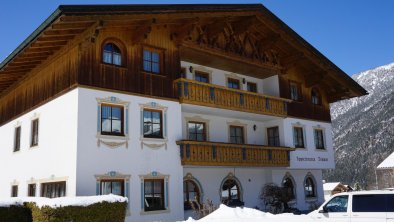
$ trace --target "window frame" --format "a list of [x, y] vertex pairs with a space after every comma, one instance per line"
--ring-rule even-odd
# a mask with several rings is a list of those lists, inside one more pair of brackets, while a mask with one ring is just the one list
[[[105, 103], [101, 103], [100, 106], [100, 133], [101, 135], [118, 136], [125, 136], [125, 107], [124, 105], [120, 105]], [[121, 120], [120, 118], [121, 124], [121, 132], [119, 133], [113, 132], [112, 127], [112, 120], [113, 122], [112, 115], [112, 110], [114, 107], [122, 109], [121, 110]], [[109, 119], [111, 123], [111, 132], [103, 132], [103, 114], [102, 116], [103, 111], [103, 107], [111, 107], [111, 119]]]
[[311, 103], [316, 106], [321, 106], [322, 104], [322, 98], [321, 94], [319, 90], [315, 88], [312, 88], [311, 91]]
[[[242, 206], [244, 205], [243, 198], [243, 192], [242, 185], [238, 179], [231, 173], [229, 173], [222, 181], [219, 188], [219, 192], [220, 202], [228, 206]], [[232, 199], [231, 191], [232, 189], [223, 190], [223, 188], [227, 181], [230, 181], [228, 180], [232, 180], [236, 186], [237, 190], [237, 199]], [[223, 195], [223, 191], [228, 191], [228, 198], [226, 199], [224, 199]]]
[[[229, 125], [229, 142], [235, 144], [244, 144], [246, 143], [245, 136], [245, 128], [244, 126], [234, 125]], [[232, 136], [231, 133], [232, 129], [241, 129], [241, 137], [239, 135]], [[242, 141], [241, 143], [238, 143], [238, 138], [241, 138]], [[235, 142], [234, 143], [232, 138], [235, 138]], [[238, 131], [235, 131], [235, 135], [237, 132]]]
[[[289, 81], [289, 98], [294, 101], [302, 102], [303, 99], [302, 96], [301, 84], [297, 82], [293, 81]], [[297, 91], [293, 91], [294, 88]], [[294, 94], [295, 93], [297, 94]]]
[[[270, 127], [267, 127], [267, 131], [266, 129], [267, 135], [267, 146], [278, 147], [280, 146], [280, 135], [279, 126], [274, 126]], [[277, 135], [277, 136], [275, 135], [271, 137], [269, 131], [275, 129], [276, 129]], [[273, 145], [272, 143], [271, 145], [271, 141], [274, 141]]]
[[[258, 93], [257, 84], [258, 83], [252, 82], [247, 82], [247, 84], [246, 88], [248, 92], [257, 93]], [[251, 90], [250, 86], [254, 86], [252, 88], [254, 87], [254, 91], [252, 90]]]
[[[163, 110], [154, 109], [148, 108], [144, 108], [142, 113], [143, 125], [143, 130], [142, 134], [144, 138], [151, 138], [160, 139], [164, 139], [164, 135], [163, 120]], [[160, 135], [158, 136], [146, 136], [144, 132], [145, 126], [145, 111], [148, 111], [152, 113], [155, 112], [160, 113]], [[153, 119], [153, 117], [151, 115], [151, 120], [154, 120]], [[151, 125], [152, 124], [154, 124], [153, 121], [152, 121]], [[152, 125], [152, 129], [153, 129], [153, 125]]]
[[13, 152], [17, 152], [20, 151], [21, 145], [21, 133], [22, 133], [21, 131], [22, 129], [20, 125], [18, 126], [16, 126], [14, 130], [14, 141]]
[[292, 185], [292, 187], [288, 187], [291, 189], [291, 193], [292, 199], [291, 198], [289, 202], [291, 202], [296, 201], [297, 197], [296, 199], [297, 195], [296, 182], [291, 174], [287, 172], [283, 178], [281, 183], [283, 188], [286, 188], [286, 183], [285, 185], [286, 180], [290, 181]]
[[[314, 140], [315, 148], [317, 150], [326, 150], [325, 139], [324, 129], [316, 128], [315, 127], [313, 132], [314, 136]], [[320, 144], [320, 142], [316, 141], [320, 138], [317, 137], [317, 132], [320, 132], [321, 133], [321, 147], [317, 145]]]
[[35, 183], [30, 183], [29, 185], [28, 183], [28, 187], [27, 196], [30, 197], [35, 197], [37, 193], [37, 184]]
[[[158, 178], [152, 179], [154, 178], [150, 178], [148, 179], [144, 179], [144, 191], [143, 196], [145, 204], [144, 205], [144, 211], [146, 212], [159, 211], [166, 210], [165, 203], [165, 184], [164, 186], [165, 180], [162, 178]], [[153, 197], [154, 197], [157, 195], [155, 194], [159, 194], [161, 199], [160, 202], [160, 206], [156, 206], [148, 207], [146, 206], [148, 202], [146, 199], [146, 196], [150, 194], [151, 196], [153, 193]], [[160, 181], [161, 185], [160, 183], [161, 192], [159, 193], [156, 193], [155, 188], [155, 182], [157, 182]], [[148, 193], [147, 191], [146, 186], [147, 183], [151, 183], [151, 189]]]
[[[206, 123], [204, 122], [192, 121], [188, 121], [187, 124], [187, 130], [188, 140], [199, 141], [207, 141], [207, 136]], [[198, 140], [198, 135], [200, 135], [201, 134], [197, 132], [196, 127], [194, 127], [195, 131], [196, 132], [192, 134], [195, 134], [195, 140], [191, 139], [190, 134], [190, 129], [189, 124], [201, 124], [203, 127], [203, 133], [202, 131], [203, 140]]]
[[[184, 179], [183, 182], [183, 192], [184, 206], [184, 210], [191, 210], [192, 208], [191, 204], [194, 204], [194, 201], [197, 201], [197, 204], [201, 205], [201, 190], [199, 185], [195, 180], [191, 179]], [[188, 183], [192, 183], [195, 189], [193, 190], [195, 191], [189, 191], [189, 187]], [[197, 193], [193, 196], [195, 197], [194, 200], [191, 200], [190, 197], [190, 193], [192, 192]]]
[[34, 147], [38, 146], [39, 142], [39, 118], [36, 118], [31, 120], [31, 136], [30, 147]]
[[18, 195], [19, 185], [12, 185], [11, 188], [11, 197], [18, 197]]
[[[194, 73], [194, 80], [200, 82], [210, 84], [210, 73], [198, 70], [195, 70]], [[206, 79], [206, 82], [202, 81], [201, 82], [201, 78], [199, 79], [198, 80], [198, 76], [201, 76]]]
[[[304, 189], [305, 197], [307, 200], [310, 199], [316, 199], [317, 197], [317, 187], [316, 181], [312, 174], [310, 173], [308, 173], [305, 178], [304, 181]], [[310, 191], [306, 188], [310, 187], [312, 188], [311, 191]], [[311, 184], [308, 183], [311, 182]], [[312, 194], [309, 194], [310, 193]]]
[[[143, 46], [142, 49], [142, 57], [141, 55], [142, 61], [142, 66], [141, 71], [145, 72], [146, 73], [157, 75], [164, 75], [165, 72], [164, 71], [164, 49], [159, 48], [155, 47], [147, 46]], [[158, 62], [154, 62], [152, 58], [152, 54], [154, 53], [157, 53], [159, 57], [159, 61]], [[154, 63], [158, 64], [159, 72], [153, 72], [152, 68], [152, 64]], [[150, 54], [150, 60], [145, 60], [144, 53], [145, 55], [145, 51], [148, 51]], [[145, 62], [149, 62], [150, 66], [150, 70], [146, 70], [145, 67]]]
[[[122, 49], [122, 47], [120, 47], [118, 43], [116, 43], [113, 41], [105, 41], [102, 45], [101, 56], [101, 60], [102, 64], [109, 65], [111, 65], [119, 67], [123, 67], [124, 60], [124, 53]], [[116, 52], [114, 51], [115, 47], [119, 50], [120, 62], [120, 64], [118, 64], [114, 63], [114, 54], [118, 52]], [[109, 52], [111, 55], [111, 62], [108, 62], [104, 61], [104, 54], [105, 52]], [[111, 52], [110, 52], [104, 49], [108, 45], [112, 45], [112, 47]]]
[[[120, 178], [113, 179], [105, 178], [107, 179], [102, 179], [98, 182], [100, 183], [99, 195], [106, 195], [108, 194], [103, 194], [103, 182], [106, 183], [106, 182], [110, 182], [111, 184], [111, 192], [109, 192], [113, 194], [112, 191], [113, 187], [112, 183], [115, 182], [120, 182], [121, 186], [121, 195], [119, 196], [124, 196], [125, 198], [125, 180]], [[119, 194], [114, 194], [117, 195]]]
[[[227, 87], [231, 89], [235, 89], [240, 90], [241, 88], [241, 81], [239, 79], [228, 77], [227, 80]], [[237, 88], [231, 87], [230, 88], [230, 84], [235, 84], [233, 83], [237, 82], [238, 86]]]
[[[40, 184], [40, 197], [55, 198], [59, 197], [63, 197], [67, 196], [67, 182], [65, 181], [57, 181], [53, 182], [44, 182]], [[50, 196], [44, 194], [48, 194], [46, 185], [47, 186], [56, 186], [51, 188], [50, 190], [57, 189], [56, 185], [60, 185], [60, 189], [56, 191], [55, 192], [55, 196]], [[49, 193], [52, 194], [52, 192]], [[64, 187], [64, 191], [63, 189]]]
[[[304, 127], [300, 126], [293, 126], [293, 143], [295, 148], [306, 148], [305, 144], [305, 140], [304, 135], [305, 137], [304, 131]], [[300, 140], [301, 139], [302, 144], [299, 144]], [[298, 134], [302, 133], [301, 134], [301, 135]]]

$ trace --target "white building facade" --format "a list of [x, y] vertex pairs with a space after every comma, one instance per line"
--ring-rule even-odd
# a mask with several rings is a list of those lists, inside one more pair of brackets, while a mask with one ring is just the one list
[[[0, 161], [1, 167], [0, 198], [34, 196], [38, 197], [85, 196], [113, 193], [129, 198], [126, 221], [179, 221], [195, 215], [191, 209], [210, 200], [216, 205], [243, 206], [266, 210], [266, 206], [260, 196], [263, 186], [270, 183], [287, 188], [292, 198], [288, 205], [306, 212], [324, 201], [322, 170], [334, 168], [334, 154], [328, 108], [328, 103], [344, 96], [341, 91], [326, 92], [324, 87], [334, 83], [326, 82], [320, 87], [319, 79], [310, 82], [299, 76], [298, 69], [279, 70], [275, 57], [264, 54], [264, 61], [276, 64], [256, 64], [250, 56], [229, 54], [216, 48], [210, 50], [216, 53], [206, 55], [208, 60], [191, 49], [190, 43], [177, 40], [180, 36], [197, 32], [199, 22], [203, 23], [208, 11], [224, 18], [234, 12], [223, 32], [243, 33], [240, 22], [249, 21], [251, 14], [257, 17], [266, 12], [261, 5], [244, 5], [241, 13], [238, 5], [200, 5], [195, 14], [203, 19], [197, 21], [191, 20], [188, 6], [167, 6], [179, 13], [169, 20], [169, 12], [161, 6], [150, 6], [152, 11], [140, 6], [120, 6], [131, 20], [123, 21], [124, 17], [115, 15], [108, 17], [106, 10], [121, 10], [114, 8], [63, 6], [57, 12], [61, 19], [50, 17], [47, 22], [54, 25], [50, 28], [41, 26], [42, 32], [32, 34], [36, 39], [43, 38], [40, 48], [53, 41], [49, 33], [60, 39], [75, 33], [75, 39], [26, 75], [32, 75], [20, 83], [21, 87], [10, 85], [0, 101], [0, 114], [8, 116], [0, 120]], [[56, 87], [50, 92], [40, 94], [27, 103], [28, 99], [19, 101], [16, 95], [20, 91], [27, 95], [30, 84], [40, 88], [48, 79], [53, 81], [48, 85]], [[348, 96], [356, 96], [363, 93], [355, 82], [347, 83], [342, 84], [350, 89]], [[12, 57], [2, 63], [0, 75], [10, 73], [7, 64], [14, 62]], [[61, 68], [67, 70], [61, 80], [45, 76], [60, 73]], [[65, 78], [68, 85], [62, 90], [55, 91]], [[131, 32], [124, 26], [129, 21], [137, 29]], [[183, 28], [172, 32], [171, 25], [181, 23]], [[17, 49], [13, 56], [22, 56], [24, 52]], [[74, 17], [73, 10], [86, 14]], [[203, 40], [197, 48], [206, 49]], [[206, 27], [217, 28], [208, 21]], [[148, 16], [148, 24], [140, 19]], [[90, 13], [97, 13], [97, 17], [89, 17]], [[323, 118], [316, 114], [327, 112]], [[91, 26], [82, 29], [90, 20]], [[17, 104], [23, 104], [25, 108], [19, 109]], [[245, 43], [245, 48], [252, 48], [249, 44]], [[276, 72], [268, 73], [268, 67]], [[47, 71], [48, 66], [56, 71]], [[170, 74], [175, 69], [179, 74]], [[72, 69], [74, 63], [80, 65]]]

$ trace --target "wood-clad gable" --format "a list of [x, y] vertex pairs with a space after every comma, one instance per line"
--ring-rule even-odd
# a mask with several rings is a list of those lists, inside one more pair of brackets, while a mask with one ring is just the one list
[[[287, 82], [292, 79], [301, 83], [303, 92], [307, 93], [313, 86], [322, 92], [322, 106], [312, 112], [306, 94], [304, 103], [289, 104], [289, 113], [295, 116], [329, 121], [328, 103], [344, 98], [362, 95], [366, 92], [328, 60], [314, 49], [271, 13], [261, 5], [104, 5], [100, 6], [61, 6], [0, 65], [0, 125], [17, 116], [77, 86], [85, 86], [171, 99], [175, 98], [173, 82], [180, 77], [181, 70], [180, 61], [182, 60], [259, 78], [264, 78], [279, 74], [281, 97], [289, 98]], [[143, 51], [148, 48], [160, 52], [160, 73], [147, 72], [143, 67]], [[103, 49], [106, 43], [115, 44], [121, 54], [121, 64], [110, 64], [103, 62]]]

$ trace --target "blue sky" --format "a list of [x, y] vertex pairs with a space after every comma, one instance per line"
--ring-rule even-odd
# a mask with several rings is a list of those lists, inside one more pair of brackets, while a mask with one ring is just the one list
[[[180, 0], [166, 1], [152, 0], [148, 2], [157, 4], [164, 3], [182, 3], [186, 4], [193, 3], [261, 3], [265, 6], [338, 66], [350, 75], [379, 66], [394, 62], [394, 0], [325, 0], [263, 0], [259, 1], [253, 0], [199, 0]], [[121, 0], [36, 0], [32, 1], [20, 0], [9, 0], [1, 2], [0, 25], [0, 39], [3, 44], [0, 48], [0, 61], [2, 61], [61, 4], [143, 4], [149, 1]]]

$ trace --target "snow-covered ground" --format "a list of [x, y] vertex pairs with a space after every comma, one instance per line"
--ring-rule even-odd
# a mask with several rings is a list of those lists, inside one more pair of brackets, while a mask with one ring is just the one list
[[245, 208], [231, 208], [224, 205], [220, 205], [220, 206], [217, 210], [203, 218], [199, 220], [195, 220], [191, 218], [183, 222], [263, 222], [261, 221], [268, 222], [289, 222], [291, 221], [296, 222], [300, 221], [301, 222], [307, 222], [314, 221], [310, 216], [306, 215], [296, 215], [288, 213], [284, 214], [275, 215], [268, 213], [262, 212], [258, 210], [253, 209], [244, 207]]
[[0, 200], [0, 207], [7, 207], [13, 205], [23, 205], [24, 202], [34, 202], [39, 207], [48, 206], [54, 208], [58, 207], [71, 206], [86, 206], [102, 202], [111, 202], [109, 203], [118, 202], [126, 202], [129, 200], [125, 197], [117, 196], [118, 195], [108, 194], [110, 195], [92, 196], [66, 197], [54, 198], [53, 199], [42, 197], [28, 197], [20, 198], [18, 197], [3, 199]]

